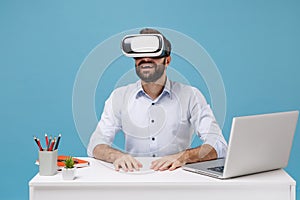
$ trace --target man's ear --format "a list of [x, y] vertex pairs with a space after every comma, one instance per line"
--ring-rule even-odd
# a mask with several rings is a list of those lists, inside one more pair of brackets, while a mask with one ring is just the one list
[[165, 61], [165, 65], [168, 66], [170, 64], [171, 60], [171, 56], [167, 56], [169, 57], [166, 57]]

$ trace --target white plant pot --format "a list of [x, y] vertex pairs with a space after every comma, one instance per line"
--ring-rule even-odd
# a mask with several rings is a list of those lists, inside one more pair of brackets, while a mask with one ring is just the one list
[[75, 177], [76, 173], [76, 169], [75, 167], [73, 168], [63, 168], [62, 171], [62, 176], [63, 180], [73, 180]]

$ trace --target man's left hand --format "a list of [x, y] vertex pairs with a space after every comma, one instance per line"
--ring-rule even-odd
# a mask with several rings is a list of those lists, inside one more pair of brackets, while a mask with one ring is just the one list
[[163, 157], [152, 162], [151, 165], [151, 169], [155, 170], [156, 171], [160, 171], [169, 170], [171, 171], [176, 169], [186, 164], [186, 162], [184, 158], [185, 152], [186, 151], [175, 154]]

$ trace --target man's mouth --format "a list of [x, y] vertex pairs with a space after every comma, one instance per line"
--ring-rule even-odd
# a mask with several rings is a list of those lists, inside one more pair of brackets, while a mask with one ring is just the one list
[[150, 69], [154, 67], [149, 65], [145, 64], [147, 65], [140, 65], [140, 68], [145, 69]]
[[151, 62], [147, 63], [143, 62], [144, 63], [139, 64], [139, 67], [142, 69], [150, 69], [156, 66], [155, 65], [154, 63], [149, 63]]

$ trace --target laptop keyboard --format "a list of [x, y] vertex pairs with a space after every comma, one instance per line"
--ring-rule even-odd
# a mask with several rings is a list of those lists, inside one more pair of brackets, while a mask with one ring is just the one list
[[214, 171], [218, 172], [223, 173], [224, 169], [224, 166], [218, 166], [220, 167], [216, 167], [208, 168], [208, 170]]

